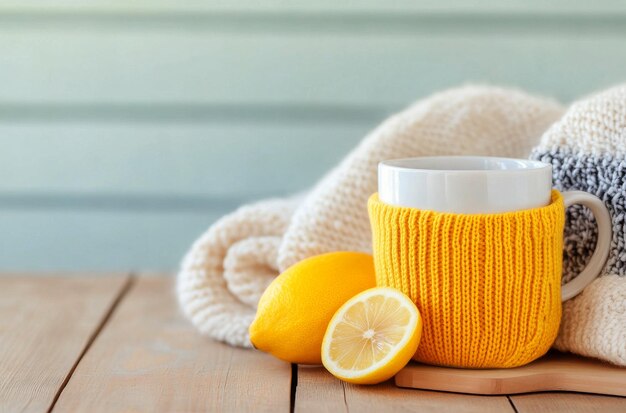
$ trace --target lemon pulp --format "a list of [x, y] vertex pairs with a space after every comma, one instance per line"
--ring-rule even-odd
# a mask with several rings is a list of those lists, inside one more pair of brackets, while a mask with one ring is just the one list
[[337, 377], [350, 382], [359, 383], [374, 383], [386, 380], [398, 372], [411, 358], [415, 352], [421, 336], [422, 322], [417, 307], [408, 297], [399, 291], [391, 288], [373, 288], [357, 295], [344, 304], [333, 317], [326, 332], [322, 347], [322, 360], [326, 368]]

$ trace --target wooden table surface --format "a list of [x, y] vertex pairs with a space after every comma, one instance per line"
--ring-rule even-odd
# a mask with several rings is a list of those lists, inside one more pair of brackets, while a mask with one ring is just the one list
[[626, 398], [561, 392], [503, 396], [476, 396], [395, 388], [390, 382], [375, 386], [355, 386], [340, 382], [320, 367], [292, 366], [257, 351], [234, 348], [199, 336], [179, 312], [174, 294], [174, 278], [125, 274], [90, 276], [86, 274], [47, 276], [11, 275], [0, 276], [0, 412], [28, 411], [37, 412], [115, 412], [122, 411], [145, 412], [241, 411], [296, 412], [381, 412], [385, 411], [448, 412], [626, 412]]

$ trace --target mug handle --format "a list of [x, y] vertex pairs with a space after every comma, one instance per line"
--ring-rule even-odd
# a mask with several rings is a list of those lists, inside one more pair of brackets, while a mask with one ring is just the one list
[[598, 229], [598, 237], [594, 253], [583, 271], [571, 281], [563, 285], [561, 289], [561, 295], [562, 301], [569, 300], [577, 295], [600, 274], [608, 257], [612, 236], [612, 227], [611, 218], [605, 204], [597, 197], [586, 192], [580, 191], [569, 191], [562, 192], [565, 208], [575, 204], [579, 204], [589, 208], [595, 217]]

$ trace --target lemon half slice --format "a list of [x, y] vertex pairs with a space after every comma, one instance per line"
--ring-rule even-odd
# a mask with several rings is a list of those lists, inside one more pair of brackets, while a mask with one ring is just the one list
[[422, 319], [416, 306], [406, 295], [396, 289], [384, 287], [370, 289], [356, 295], [339, 308], [329, 323], [322, 344], [322, 363], [335, 376], [347, 382], [362, 384], [375, 384], [389, 379], [407, 364], [416, 351], [421, 337], [422, 327]]

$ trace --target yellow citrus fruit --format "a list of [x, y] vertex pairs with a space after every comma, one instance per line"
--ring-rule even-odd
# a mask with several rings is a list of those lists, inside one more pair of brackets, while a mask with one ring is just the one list
[[353, 252], [333, 252], [304, 259], [287, 269], [270, 284], [259, 301], [256, 317], [249, 330], [251, 342], [256, 348], [269, 353], [285, 361], [302, 364], [321, 364], [321, 346], [324, 334], [330, 320], [339, 307], [351, 297], [358, 293], [375, 286], [375, 276], [373, 258], [368, 254]]
[[416, 352], [422, 333], [422, 319], [416, 305], [403, 293], [393, 288], [381, 287], [367, 290], [348, 300], [333, 317], [325, 334], [322, 347], [322, 358], [324, 366], [335, 376], [345, 381], [360, 384], [376, 384], [391, 378], [407, 364]]

